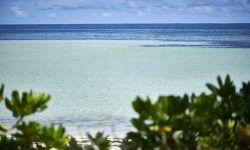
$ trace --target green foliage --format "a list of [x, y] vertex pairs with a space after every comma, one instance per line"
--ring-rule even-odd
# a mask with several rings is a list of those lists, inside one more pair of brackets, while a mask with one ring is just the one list
[[137, 131], [128, 133], [121, 146], [122, 149], [130, 150], [139, 149], [184, 149], [250, 149], [250, 82], [243, 84], [239, 92], [237, 92], [235, 86], [228, 75], [224, 81], [219, 77], [217, 78], [218, 86], [213, 85], [209, 83], [206, 84], [210, 92], [209, 94], [203, 93], [196, 95], [192, 94], [191, 96], [185, 95], [181, 97], [179, 96], [160, 96], [156, 102], [154, 103], [148, 98], [144, 100], [138, 97], [133, 103], [133, 108], [138, 114], [138, 118], [133, 118], [131, 122]]
[[52, 124], [48, 127], [44, 127], [43, 130], [41, 137], [41, 138], [45, 141], [46, 145], [50, 145], [50, 147], [55, 147], [64, 148], [66, 145], [68, 141], [68, 137], [64, 135], [65, 133], [65, 128], [61, 125], [57, 128], [59, 129], [55, 129], [54, 124]]
[[[21, 148], [20, 144], [15, 140], [14, 139], [13, 137], [9, 138], [5, 135], [0, 134], [0, 146], [1, 150], [20, 150]], [[22, 149], [24, 149], [23, 147]]]
[[27, 123], [23, 122], [23, 123], [19, 125], [18, 124], [16, 128], [21, 132], [14, 135], [15, 139], [24, 145], [30, 146], [31, 145], [41, 148], [45, 147], [42, 145], [46, 145], [46, 148], [57, 148], [62, 149], [67, 148], [68, 140], [69, 142], [69, 137], [64, 135], [65, 130], [61, 125], [56, 129], [53, 123], [49, 127], [43, 126], [40, 124], [36, 122], [31, 122]]
[[[137, 131], [128, 132], [120, 147], [122, 150], [134, 150], [138, 149], [149, 150], [155, 149], [164, 150], [169, 149], [173, 150], [218, 149], [225, 150], [250, 149], [250, 82], [243, 83], [241, 88], [237, 91], [235, 86], [228, 75], [224, 81], [219, 77], [217, 79], [218, 85], [207, 83], [206, 85], [210, 93], [206, 93], [178, 96], [160, 96], [157, 101], [153, 102], [150, 98], [143, 99], [138, 96], [132, 105], [138, 116], [130, 121]], [[11, 111], [13, 115], [17, 120], [15, 124], [10, 128], [6, 128], [3, 124], [0, 124], [0, 149], [7, 150], [11, 149], [20, 150], [54, 149], [77, 150], [107, 150], [111, 148], [111, 144], [107, 136], [99, 132], [94, 136], [88, 134], [89, 144], [82, 146], [72, 137], [65, 135], [65, 128], [60, 125], [56, 128], [54, 124], [48, 126], [44, 126], [37, 122], [27, 122], [24, 120], [26, 116], [42, 111], [47, 108], [47, 104], [50, 99], [50, 95], [41, 94], [37, 94], [31, 91], [25, 92], [20, 95], [17, 91], [13, 91], [11, 99], [4, 97], [4, 85], [0, 86], [0, 103], [4, 98], [6, 107]]]
[[98, 132], [95, 137], [94, 137], [89, 134], [88, 133], [88, 137], [91, 143], [90, 145], [86, 145], [84, 148], [84, 149], [89, 150], [109, 150], [111, 145], [110, 144], [109, 140], [108, 142], [108, 138], [107, 136], [105, 137], [103, 133], [99, 132]]
[[50, 95], [41, 94], [37, 94], [31, 91], [29, 93], [25, 93], [27, 92], [22, 93], [22, 98], [17, 91], [13, 91], [11, 100], [10, 101], [7, 97], [5, 100], [6, 107], [11, 111], [12, 111], [14, 117], [23, 117], [32, 114], [36, 112], [39, 112], [47, 108], [47, 103], [50, 99]]
[[4, 97], [4, 85], [1, 85], [0, 90], [0, 102], [5, 98], [5, 106], [11, 111], [13, 115], [17, 120], [15, 124], [9, 129], [0, 123], [0, 150], [44, 150], [53, 149], [76, 150], [90, 149], [93, 150], [108, 150], [110, 147], [110, 143], [107, 139], [107, 137], [104, 137], [103, 133], [99, 133], [94, 137], [87, 135], [92, 145], [87, 145], [83, 148], [82, 146], [77, 143], [76, 139], [65, 134], [65, 129], [61, 124], [57, 127], [53, 124], [46, 126], [34, 121], [29, 122], [25, 121], [25, 117], [35, 113], [40, 112], [47, 108], [47, 104], [51, 98], [50, 95], [42, 94], [38, 94], [32, 91], [28, 92], [23, 92], [21, 96], [17, 91], [13, 91], [12, 94], [11, 99]]
[[44, 126], [37, 122], [26, 122], [24, 119], [25, 117], [35, 113], [40, 112], [47, 108], [47, 104], [50, 99], [50, 95], [40, 94], [35, 93], [31, 91], [22, 93], [22, 97], [17, 91], [13, 91], [11, 99], [7, 98], [8, 97], [4, 98], [4, 87], [2, 84], [0, 91], [0, 96], [1, 100], [5, 99], [5, 104], [7, 108], [11, 111], [13, 115], [17, 120], [15, 124], [9, 129], [4, 126], [5, 125], [0, 124], [0, 150], [8, 150], [12, 149], [19, 150], [25, 150], [48, 149], [52, 148], [57, 149], [63, 149], [76, 150], [76, 145], [77, 144], [73, 145], [74, 139], [66, 135], [65, 134], [65, 128], [60, 125], [56, 128], [54, 124], [52, 124], [49, 126]]

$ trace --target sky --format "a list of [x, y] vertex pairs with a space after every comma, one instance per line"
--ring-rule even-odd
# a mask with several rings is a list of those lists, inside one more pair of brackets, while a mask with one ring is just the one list
[[250, 23], [250, 0], [0, 0], [0, 24], [78, 24], [101, 23]]

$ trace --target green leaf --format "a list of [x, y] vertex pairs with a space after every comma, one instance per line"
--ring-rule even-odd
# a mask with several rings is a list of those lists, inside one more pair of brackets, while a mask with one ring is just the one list
[[94, 137], [89, 134], [87, 134], [89, 141], [90, 139], [91, 145], [87, 145], [84, 147], [85, 149], [98, 150], [109, 150], [111, 145], [109, 139], [108, 141], [108, 136], [104, 136], [104, 133], [100, 132], [99, 132], [94, 136], [96, 137]]
[[221, 77], [219, 75], [217, 78], [218, 85], [219, 83], [219, 88], [222, 88], [223, 87], [223, 83]]
[[13, 116], [16, 117], [18, 117], [15, 111], [11, 109], [13, 109], [13, 104], [12, 106], [11, 102], [7, 97], [5, 100], [5, 105], [7, 108], [8, 109], [13, 112]]
[[4, 96], [4, 86], [5, 85], [1, 84], [0, 91], [0, 102], [3, 100]]
[[214, 92], [214, 93], [218, 91], [217, 87], [209, 83], [206, 84], [206, 85], [208, 89], [212, 92]]
[[156, 101], [156, 105], [159, 109], [161, 106], [162, 111], [166, 114], [170, 116], [177, 115], [181, 114], [185, 112], [188, 106], [188, 96], [186, 95], [182, 98], [183, 97], [173, 96], [160, 96], [157, 102]]
[[71, 138], [69, 142], [69, 146], [68, 150], [83, 150], [82, 146], [79, 144], [78, 144], [76, 139], [72, 137]]
[[13, 91], [12, 94], [12, 98], [10, 99], [6, 98], [5, 101], [6, 106], [12, 113], [14, 117], [22, 117], [27, 116], [36, 112], [39, 112], [47, 108], [47, 103], [50, 99], [50, 95], [41, 94], [37, 94], [31, 91], [27, 93], [28, 92], [25, 92], [23, 93], [21, 99], [19, 94], [17, 91]]
[[43, 127], [41, 134], [41, 140], [49, 147], [53, 147], [61, 149], [65, 149], [65, 147], [67, 147], [69, 141], [69, 137], [64, 134], [65, 132], [65, 128], [61, 125], [56, 129], [54, 124], [52, 124], [48, 127]]
[[240, 90], [241, 93], [245, 102], [250, 104], [250, 81], [246, 83], [244, 81], [242, 84], [242, 88]]
[[65, 128], [61, 125], [60, 124], [56, 133], [56, 137], [58, 138], [63, 137], [63, 136], [65, 132]]
[[28, 138], [30, 142], [31, 141], [35, 141], [39, 140], [39, 135], [41, 134], [42, 130], [42, 125], [40, 123], [36, 122], [31, 122], [25, 123], [27, 122], [22, 122], [21, 124], [16, 126], [16, 127], [20, 132], [20, 134], [16, 134], [16, 138], [18, 139], [19, 138]]
[[225, 84], [228, 85], [230, 85], [232, 82], [229, 75], [227, 75], [225, 80]]
[[8, 130], [5, 126], [0, 123], [0, 131], [5, 132], [9, 131]]
[[135, 101], [133, 103], [133, 107], [136, 112], [141, 116], [139, 117], [145, 118], [149, 118], [151, 113], [152, 113], [153, 109], [153, 106], [150, 100], [151, 99], [148, 99], [145, 101], [139, 97], [137, 97]]

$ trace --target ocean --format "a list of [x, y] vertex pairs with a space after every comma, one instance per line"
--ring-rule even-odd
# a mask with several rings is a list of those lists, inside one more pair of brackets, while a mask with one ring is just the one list
[[[223, 78], [229, 73], [237, 87], [241, 86], [242, 81], [249, 81], [250, 77], [250, 24], [98, 24], [68, 25], [0, 25], [0, 82], [5, 84], [7, 97], [11, 95], [11, 90], [27, 91], [32, 90], [53, 95], [47, 110], [30, 117], [28, 120], [38, 120], [45, 124], [53, 123], [65, 125], [68, 133], [77, 136], [82, 136], [87, 132], [103, 131], [114, 137], [122, 137], [128, 130], [134, 130], [130, 122], [131, 117], [137, 117], [131, 106], [132, 101], [138, 96], [145, 98], [149, 96], [155, 101], [159, 95], [193, 93], [208, 92], [205, 86], [206, 82], [216, 83], [216, 77], [220, 74]], [[10, 126], [15, 121], [1, 103], [0, 108], [0, 121]]]
[[[175, 41], [202, 41], [209, 42], [210, 46], [223, 47], [231, 47], [250, 48], [250, 24], [75, 24], [71, 25], [67, 24], [51, 25], [37, 25], [0, 25], [0, 40], [152, 40]], [[200, 45], [203, 46], [209, 46], [207, 45]]]

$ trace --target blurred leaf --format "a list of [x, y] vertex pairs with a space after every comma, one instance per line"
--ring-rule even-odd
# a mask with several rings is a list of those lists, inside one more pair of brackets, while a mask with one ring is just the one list
[[165, 114], [170, 116], [170, 117], [174, 115], [178, 115], [184, 113], [186, 110], [188, 106], [188, 97], [186, 94], [183, 98], [176, 96], [160, 96], [158, 100], [155, 105], [156, 105], [157, 109], [161, 109], [158, 111], [162, 111]]
[[0, 123], [0, 131], [5, 132], [9, 131], [8, 130], [5, 126]]
[[69, 146], [68, 150], [82, 150], [83, 149], [81, 145], [78, 144], [75, 138], [71, 137], [69, 142]]
[[13, 138], [9, 138], [5, 135], [1, 135], [0, 133], [0, 149], [3, 150], [19, 150], [20, 148], [20, 143], [19, 143], [15, 140]]
[[159, 130], [163, 132], [168, 132], [172, 131], [172, 127], [170, 126], [166, 126], [168, 125], [160, 127], [160, 129]]
[[242, 128], [238, 130], [237, 135], [237, 141], [239, 144], [240, 149], [250, 149], [250, 128]]
[[47, 103], [50, 99], [50, 95], [41, 94], [37, 94], [31, 91], [28, 93], [24, 92], [22, 95], [22, 97], [20, 97], [18, 92], [17, 91], [13, 91], [12, 94], [12, 98], [10, 99], [6, 98], [5, 101], [6, 107], [10, 110], [12, 111], [14, 117], [23, 117], [32, 114], [36, 112], [39, 112], [47, 108]]
[[153, 111], [152, 107], [152, 103], [151, 103], [150, 99], [148, 99], [145, 101], [139, 97], [137, 97], [135, 101], [133, 103], [133, 107], [136, 112], [141, 116], [139, 117], [145, 118], [145, 119], [150, 117], [151, 112]]
[[38, 139], [40, 134], [41, 134], [43, 126], [37, 122], [31, 122], [25, 123], [27, 122], [22, 122], [21, 124], [16, 126], [16, 128], [21, 132], [17, 134], [19, 135], [18, 136], [23, 138], [23, 137], [32, 139], [33, 140], [37, 140], [37, 137]]
[[223, 86], [222, 80], [220, 76], [218, 76], [217, 79], [218, 85], [219, 83], [219, 85], [220, 90]]
[[109, 150], [111, 146], [110, 143], [109, 139], [108, 141], [108, 136], [104, 136], [104, 133], [100, 132], [99, 132], [94, 136], [96, 137], [94, 137], [89, 134], [87, 134], [89, 141], [90, 139], [91, 145], [86, 145], [84, 148], [88, 150]]
[[244, 83], [242, 84], [242, 88], [240, 89], [240, 93], [241, 93], [244, 104], [242, 104], [246, 107], [243, 107], [240, 109], [245, 111], [242, 114], [243, 117], [245, 121], [249, 124], [250, 124], [250, 116], [249, 118], [250, 114], [250, 81], [246, 83]]
[[249, 103], [250, 103], [250, 81], [246, 83], [243, 82], [242, 87], [240, 90], [241, 94], [242, 94], [245, 101]]
[[4, 96], [4, 86], [5, 85], [1, 84], [0, 91], [0, 102], [3, 100]]
[[212, 92], [216, 93], [218, 91], [217, 87], [212, 84], [208, 83], [206, 85], [208, 89]]
[[55, 128], [54, 124], [52, 124], [48, 127], [43, 127], [41, 134], [41, 140], [49, 147], [61, 148], [65, 148], [69, 142], [70, 138], [68, 136], [64, 135], [65, 131], [65, 128], [61, 125], [59, 125], [57, 129]]

